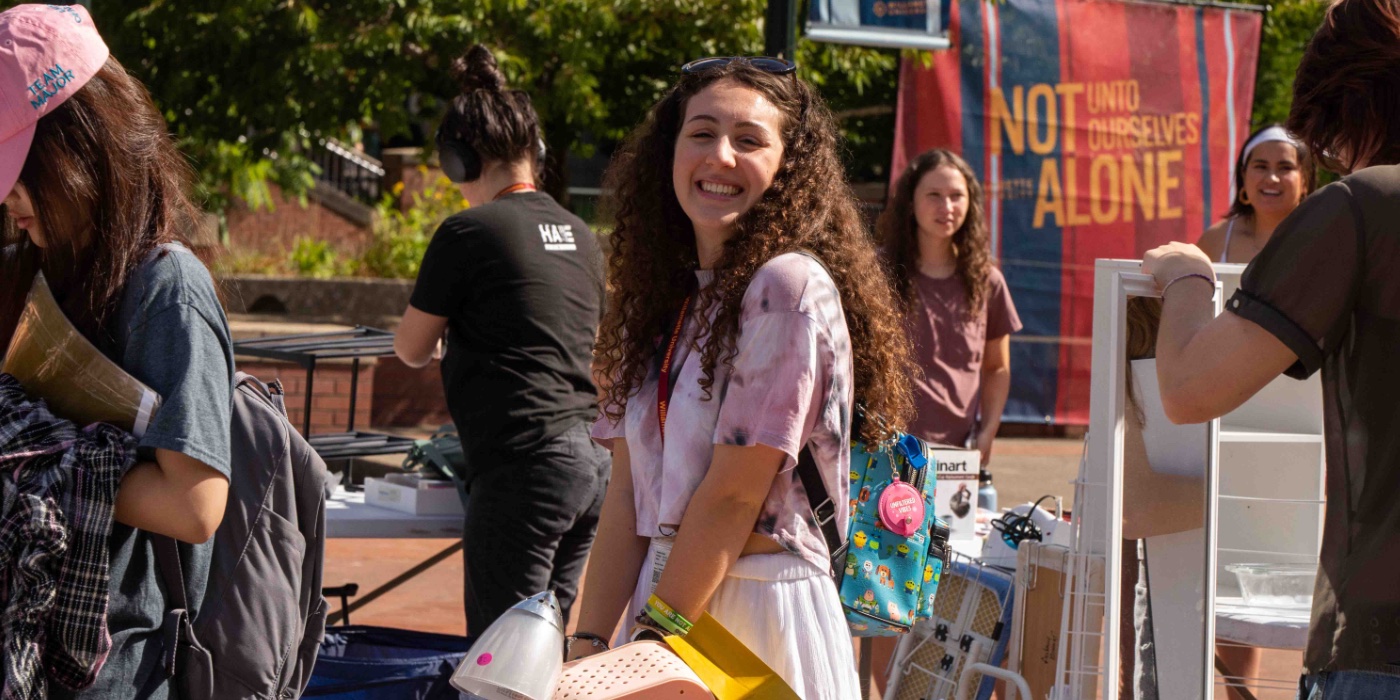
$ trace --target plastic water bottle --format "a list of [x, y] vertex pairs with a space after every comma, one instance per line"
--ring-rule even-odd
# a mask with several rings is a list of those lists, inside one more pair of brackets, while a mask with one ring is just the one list
[[996, 488], [994, 487], [991, 473], [987, 469], [982, 468], [979, 473], [978, 508], [990, 511], [994, 513], [998, 512], [998, 496]]

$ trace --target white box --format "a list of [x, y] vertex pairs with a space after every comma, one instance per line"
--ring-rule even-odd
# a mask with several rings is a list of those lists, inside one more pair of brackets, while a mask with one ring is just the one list
[[364, 482], [365, 503], [414, 515], [464, 515], [464, 509], [457, 490], [450, 481], [423, 479], [415, 474], [388, 474], [383, 478], [367, 477]]
[[937, 483], [935, 489], [935, 514], [949, 525], [951, 540], [972, 541], [976, 539], [975, 531], [981, 452], [939, 445], [931, 445], [932, 458], [937, 466]]

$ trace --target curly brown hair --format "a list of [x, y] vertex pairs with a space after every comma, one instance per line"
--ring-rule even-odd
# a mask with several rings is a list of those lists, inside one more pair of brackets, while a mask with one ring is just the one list
[[694, 230], [674, 192], [672, 170], [675, 146], [689, 99], [719, 81], [731, 81], [760, 93], [783, 113], [783, 159], [767, 192], [735, 222], [735, 230], [714, 266], [715, 282], [697, 293], [696, 309], [717, 309], [712, 321], [700, 313], [696, 349], [702, 354], [702, 385], [709, 399], [717, 362], [730, 367], [736, 354], [742, 298], [758, 268], [775, 256], [805, 250], [821, 259], [839, 289], [852, 347], [855, 401], [878, 420], [865, 420], [861, 436], [873, 440], [884, 439], [905, 425], [912, 413], [910, 349], [891, 293], [881, 269], [871, 237], [864, 227], [838, 155], [838, 133], [833, 116], [812, 88], [794, 75], [771, 75], [738, 60], [725, 66], [682, 77], [619, 149], [604, 180], [616, 226], [611, 235], [608, 309], [601, 326], [597, 350], [601, 373], [611, 380], [602, 399], [606, 416], [620, 420], [628, 399], [642, 383], [657, 351], [657, 339], [668, 333], [668, 324], [691, 289], [698, 262]]
[[896, 183], [891, 201], [877, 221], [878, 236], [893, 274], [897, 297], [906, 311], [915, 306], [917, 293], [913, 284], [919, 258], [917, 222], [915, 218], [914, 193], [924, 175], [940, 167], [952, 167], [963, 175], [968, 189], [968, 207], [965, 221], [951, 239], [957, 264], [956, 273], [963, 282], [968, 302], [965, 314], [971, 319], [982, 313], [986, 298], [990, 270], [992, 266], [987, 228], [984, 219], [983, 190], [974, 172], [967, 162], [955, 153], [945, 149], [933, 149], [914, 158]]

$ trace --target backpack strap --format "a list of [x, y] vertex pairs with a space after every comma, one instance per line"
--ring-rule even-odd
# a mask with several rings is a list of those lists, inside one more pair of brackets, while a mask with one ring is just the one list
[[821, 531], [830, 553], [834, 571], [841, 571], [840, 567], [835, 565], [844, 557], [847, 546], [835, 520], [836, 508], [823, 482], [818, 468], [810, 448], [804, 447], [800, 453], [796, 468], [797, 475], [801, 481], [815, 520]]
[[187, 597], [177, 541], [168, 536], [148, 533], [153, 546], [157, 568], [167, 591], [168, 607], [162, 627], [164, 650], [162, 665], [169, 679], [177, 674], [177, 660], [179, 649], [186, 640], [182, 638], [189, 627]]
[[[833, 572], [841, 572], [840, 562], [844, 557], [847, 545], [835, 521], [836, 508], [822, 479], [819, 470], [809, 446], [804, 446], [799, 455], [796, 471], [806, 493], [813, 516], [821, 531], [831, 556]], [[812, 251], [799, 248], [796, 252], [814, 260], [835, 283], [835, 279], [823, 261]], [[853, 439], [858, 435], [856, 425], [853, 419], [852, 432]]]

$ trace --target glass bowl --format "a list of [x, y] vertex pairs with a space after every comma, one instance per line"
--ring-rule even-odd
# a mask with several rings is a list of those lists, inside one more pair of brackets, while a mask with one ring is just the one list
[[1317, 568], [1315, 564], [1277, 563], [1242, 563], [1226, 565], [1226, 570], [1236, 574], [1244, 603], [1251, 606], [1293, 609], [1310, 609]]

